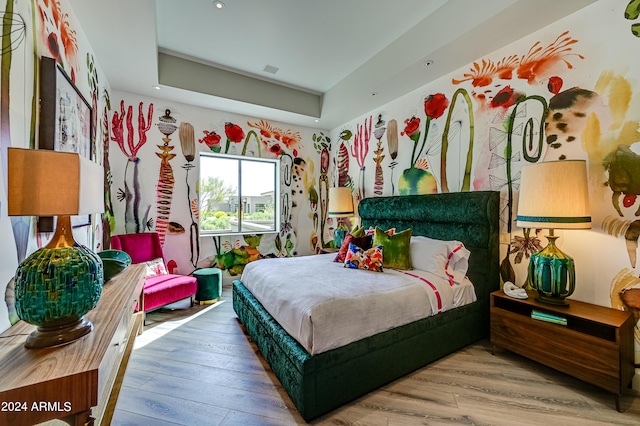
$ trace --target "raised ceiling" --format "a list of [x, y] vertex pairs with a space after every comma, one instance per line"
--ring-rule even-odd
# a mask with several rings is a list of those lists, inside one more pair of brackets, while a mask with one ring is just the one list
[[480, 58], [597, 0], [340, 0], [223, 0], [225, 7], [217, 10], [211, 0], [70, 0], [73, 9], [95, 53], [112, 89], [179, 102], [311, 127], [332, 129]]

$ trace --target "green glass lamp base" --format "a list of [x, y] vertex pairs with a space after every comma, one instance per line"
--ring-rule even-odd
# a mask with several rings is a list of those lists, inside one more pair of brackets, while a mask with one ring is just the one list
[[47, 246], [36, 251], [26, 258], [17, 268], [15, 278], [15, 306], [18, 317], [26, 322], [37, 326], [37, 330], [31, 334], [25, 344], [26, 348], [40, 348], [65, 344], [73, 341], [91, 332], [93, 328], [91, 322], [85, 319], [84, 315], [96, 306], [101, 296], [104, 279], [103, 262], [97, 254], [72, 240], [70, 216], [58, 216], [56, 232]]
[[33, 349], [43, 348], [64, 345], [72, 342], [84, 336], [93, 330], [93, 324], [87, 319], [83, 317], [68, 324], [56, 327], [48, 327], [40, 326], [28, 336], [25, 345], [26, 348]]
[[537, 291], [537, 298], [540, 302], [557, 305], [568, 305], [568, 301], [564, 299], [570, 296], [575, 291], [575, 268], [573, 258], [564, 253], [555, 245], [555, 240], [559, 237], [551, 235], [547, 237], [549, 243], [545, 248], [538, 252], [531, 255], [528, 273], [528, 277], [532, 288]]
[[340, 248], [342, 245], [346, 236], [347, 231], [341, 229], [337, 229], [335, 230], [334, 231], [334, 244], [336, 248]]
[[338, 219], [338, 223], [336, 228], [334, 231], [334, 237], [333, 241], [336, 248], [340, 248], [346, 237], [348, 230], [346, 226], [346, 225], [342, 219]]
[[543, 303], [563, 306], [561, 305], [569, 305], [569, 303], [564, 297], [558, 296], [546, 296], [546, 295], [539, 292], [536, 298], [536, 300], [537, 300]]

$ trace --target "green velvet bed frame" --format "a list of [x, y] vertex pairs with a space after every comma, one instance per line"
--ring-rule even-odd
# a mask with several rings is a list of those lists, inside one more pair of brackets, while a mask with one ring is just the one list
[[233, 307], [239, 319], [282, 384], [303, 418], [308, 421], [320, 416], [381, 386], [489, 335], [489, 294], [499, 288], [499, 193], [492, 191], [472, 192], [409, 196], [367, 198], [361, 201], [358, 210], [364, 226], [396, 227], [399, 231], [411, 227], [413, 235], [423, 235], [438, 239], [462, 241], [471, 252], [467, 275], [475, 286], [477, 297], [476, 302], [357, 341], [346, 346], [312, 356], [294, 339], [284, 331], [240, 281], [233, 281]]

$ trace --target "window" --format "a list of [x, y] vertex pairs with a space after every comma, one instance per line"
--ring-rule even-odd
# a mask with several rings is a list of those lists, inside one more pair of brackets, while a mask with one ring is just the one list
[[279, 202], [280, 174], [279, 160], [216, 154], [203, 151], [200, 155], [199, 207], [200, 235], [221, 235], [278, 232], [280, 225]]

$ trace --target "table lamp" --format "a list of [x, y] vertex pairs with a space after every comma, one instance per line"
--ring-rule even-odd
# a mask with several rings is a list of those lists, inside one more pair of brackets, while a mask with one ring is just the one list
[[537, 299], [545, 303], [560, 305], [569, 304], [565, 299], [575, 291], [575, 271], [574, 260], [557, 247], [554, 229], [591, 229], [591, 221], [589, 201], [586, 162], [582, 160], [565, 160], [533, 164], [522, 168], [518, 210], [516, 224], [521, 228], [549, 229], [548, 245], [544, 248], [531, 256], [528, 268], [528, 276], [530, 284], [538, 293]]
[[334, 243], [336, 247], [340, 247], [346, 236], [347, 228], [342, 218], [352, 216], [354, 215], [353, 199], [352, 198], [351, 189], [347, 187], [335, 187], [329, 189], [328, 216], [338, 218], [338, 223], [336, 228], [334, 231]]
[[8, 148], [8, 215], [13, 216], [57, 216], [55, 232], [50, 242], [26, 258], [17, 268], [15, 278], [15, 306], [19, 318], [38, 327], [28, 337], [25, 344], [26, 348], [42, 348], [69, 343], [91, 332], [94, 326], [84, 315], [96, 306], [101, 295], [103, 283], [103, 263], [96, 253], [76, 242], [73, 237], [70, 216], [103, 212], [103, 170], [101, 166], [74, 153], [14, 148]]

